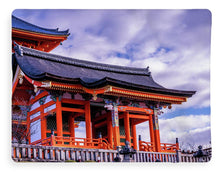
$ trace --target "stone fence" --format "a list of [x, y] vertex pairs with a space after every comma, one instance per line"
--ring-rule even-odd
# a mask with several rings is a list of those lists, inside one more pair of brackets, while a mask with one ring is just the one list
[[[116, 157], [120, 157], [123, 162], [123, 155], [119, 155], [117, 150], [95, 149], [74, 148], [58, 147], [35, 145], [18, 144], [14, 143], [13, 142], [11, 154], [14, 161], [21, 161], [44, 162], [114, 162]], [[133, 156], [131, 161], [136, 162], [170, 162], [174, 163], [179, 162], [205, 162], [209, 161], [211, 157], [203, 157], [203, 159], [196, 158], [192, 155], [186, 154], [181, 154], [181, 152], [173, 153], [146, 152], [141, 151], [137, 151]]]
[[181, 152], [180, 161], [181, 162], [209, 162], [211, 160], [211, 156], [198, 157], [194, 157], [193, 154], [182, 154]]

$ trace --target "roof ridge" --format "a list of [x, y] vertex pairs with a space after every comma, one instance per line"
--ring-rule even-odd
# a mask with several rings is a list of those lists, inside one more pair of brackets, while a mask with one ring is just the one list
[[145, 68], [128, 67], [124, 66], [114, 65], [107, 64], [94, 62], [85, 60], [81, 60], [74, 58], [67, 57], [55, 54], [48, 53], [41, 51], [21, 46], [17, 44], [16, 46], [15, 44], [15, 51], [21, 56], [23, 56], [23, 54], [31, 55], [37, 57], [38, 57], [52, 61], [58, 62], [66, 64], [70, 64], [75, 66], [79, 66], [98, 70], [115, 72], [128, 74], [141, 75], [145, 75], [150, 76], [151, 74], [151, 72], [149, 72], [149, 67]]
[[46, 28], [33, 24], [19, 18], [13, 15], [12, 16], [12, 28], [16, 28], [17, 27], [13, 27], [13, 19], [19, 20], [20, 21], [28, 25], [38, 28], [43, 30], [55, 32], [62, 33], [66, 33], [68, 36], [69, 29], [61, 31], [58, 30], [59, 28], [54, 29]]

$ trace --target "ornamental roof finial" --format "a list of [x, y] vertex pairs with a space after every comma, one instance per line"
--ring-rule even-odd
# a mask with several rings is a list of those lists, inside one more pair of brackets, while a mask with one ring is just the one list
[[151, 73], [149, 69], [149, 66], [147, 66], [146, 70], [148, 75], [151, 76]]
[[149, 72], [149, 66], [147, 66], [146, 71]]
[[21, 56], [23, 56], [23, 50], [20, 45], [18, 45], [15, 41], [14, 44], [15, 45], [14, 48], [15, 52], [16, 52]]

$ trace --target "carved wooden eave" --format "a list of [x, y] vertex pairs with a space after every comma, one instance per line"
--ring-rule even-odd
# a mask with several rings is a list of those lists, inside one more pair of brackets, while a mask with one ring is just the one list
[[118, 88], [120, 87], [110, 86], [110, 85], [99, 88], [93, 89], [89, 89], [79, 84], [67, 84], [50, 81], [39, 81], [33, 80], [28, 77], [24, 74], [25, 79], [27, 79], [34, 87], [34, 88], [50, 90], [56, 90], [79, 93], [86, 93], [91, 94], [93, 95], [93, 99], [96, 99], [97, 95], [99, 94], [115, 96], [120, 97], [124, 97], [134, 99], [144, 100], [157, 101], [173, 104], [180, 104], [187, 101], [187, 97], [175, 96], [159, 94], [147, 92], [137, 91], [128, 89]]

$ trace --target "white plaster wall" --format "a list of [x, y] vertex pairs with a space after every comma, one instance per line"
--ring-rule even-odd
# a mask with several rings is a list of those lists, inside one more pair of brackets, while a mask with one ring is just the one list
[[30, 142], [32, 143], [33, 142], [41, 139], [41, 123], [40, 119], [36, 121], [31, 123], [30, 126]]
[[31, 111], [39, 107], [40, 107], [39, 101], [36, 101], [31, 107], [30, 111]]
[[56, 108], [56, 104], [54, 104], [49, 106], [45, 108], [44, 109], [44, 113], [46, 113], [50, 111], [51, 110]]
[[34, 114], [30, 115], [30, 120], [31, 120], [39, 116], [40, 116], [40, 111], [39, 111]]
[[66, 92], [63, 94], [63, 98], [70, 99], [72, 99], [72, 97], [70, 93]]
[[52, 99], [51, 100], [51, 95], [48, 95], [46, 98], [45, 103], [47, 103], [51, 101]]

